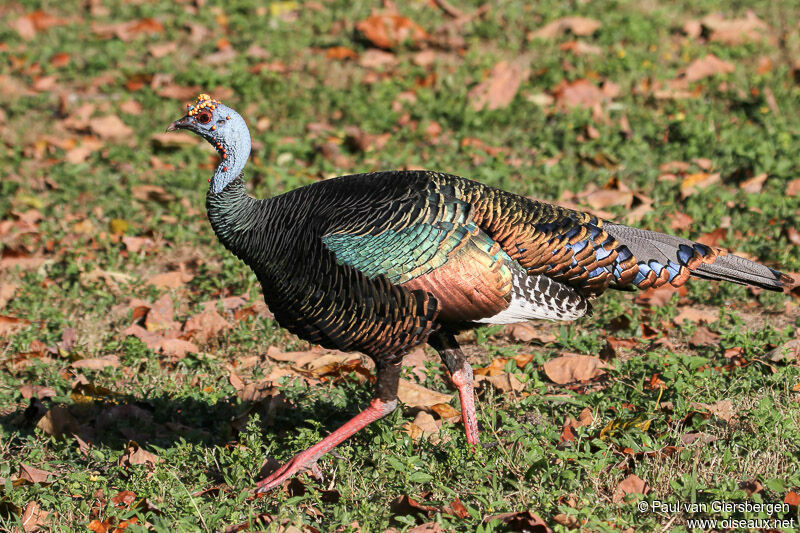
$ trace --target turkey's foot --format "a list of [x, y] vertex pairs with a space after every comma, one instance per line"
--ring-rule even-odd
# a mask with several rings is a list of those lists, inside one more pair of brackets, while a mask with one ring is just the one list
[[473, 374], [470, 365], [464, 360], [462, 368], [451, 374], [451, 381], [456, 386], [459, 393], [462, 415], [467, 441], [472, 446], [472, 450], [475, 451], [475, 447], [480, 444], [475, 405], [474, 401], [473, 380]]
[[317, 459], [346, 439], [370, 423], [387, 415], [393, 411], [397, 404], [397, 400], [386, 401], [375, 398], [367, 408], [321, 441], [297, 455], [269, 476], [256, 483], [255, 492], [258, 494], [267, 492], [275, 488], [304, 468], [309, 468], [318, 480], [322, 475], [316, 464]]

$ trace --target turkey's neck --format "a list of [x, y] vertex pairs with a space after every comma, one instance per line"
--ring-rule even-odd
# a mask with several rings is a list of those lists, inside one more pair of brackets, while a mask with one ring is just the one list
[[248, 195], [241, 176], [231, 181], [218, 193], [209, 188], [206, 201], [207, 214], [212, 227], [222, 244], [239, 258], [250, 264], [254, 256], [259, 251], [254, 249], [256, 244], [251, 237], [254, 229], [261, 227], [265, 224], [269, 213], [269, 200], [257, 200]]

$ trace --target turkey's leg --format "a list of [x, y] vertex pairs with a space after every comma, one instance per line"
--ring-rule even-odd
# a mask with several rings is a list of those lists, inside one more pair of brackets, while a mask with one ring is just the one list
[[370, 423], [388, 415], [397, 407], [397, 393], [401, 366], [399, 363], [382, 365], [378, 363], [376, 394], [367, 408], [319, 442], [297, 455], [270, 475], [256, 484], [255, 493], [264, 493], [276, 487], [302, 469], [314, 464], [317, 459]]
[[452, 333], [444, 331], [440, 331], [431, 335], [428, 340], [429, 344], [436, 349], [451, 374], [451, 380], [458, 390], [462, 413], [462, 418], [468, 443], [475, 445], [479, 445], [479, 436], [474, 399], [473, 382], [473, 373], [471, 368]]

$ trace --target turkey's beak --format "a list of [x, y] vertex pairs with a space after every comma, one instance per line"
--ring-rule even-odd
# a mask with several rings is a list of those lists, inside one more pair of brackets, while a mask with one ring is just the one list
[[190, 117], [186, 116], [182, 118], [173, 122], [167, 127], [166, 131], [169, 132], [174, 131], [180, 129], [185, 129], [188, 125]]

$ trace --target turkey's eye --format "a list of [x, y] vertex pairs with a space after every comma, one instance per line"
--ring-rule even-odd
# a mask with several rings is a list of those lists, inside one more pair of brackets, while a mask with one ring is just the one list
[[211, 120], [211, 113], [207, 112], [203, 112], [199, 114], [198, 114], [196, 119], [199, 123], [204, 124], [208, 124]]

